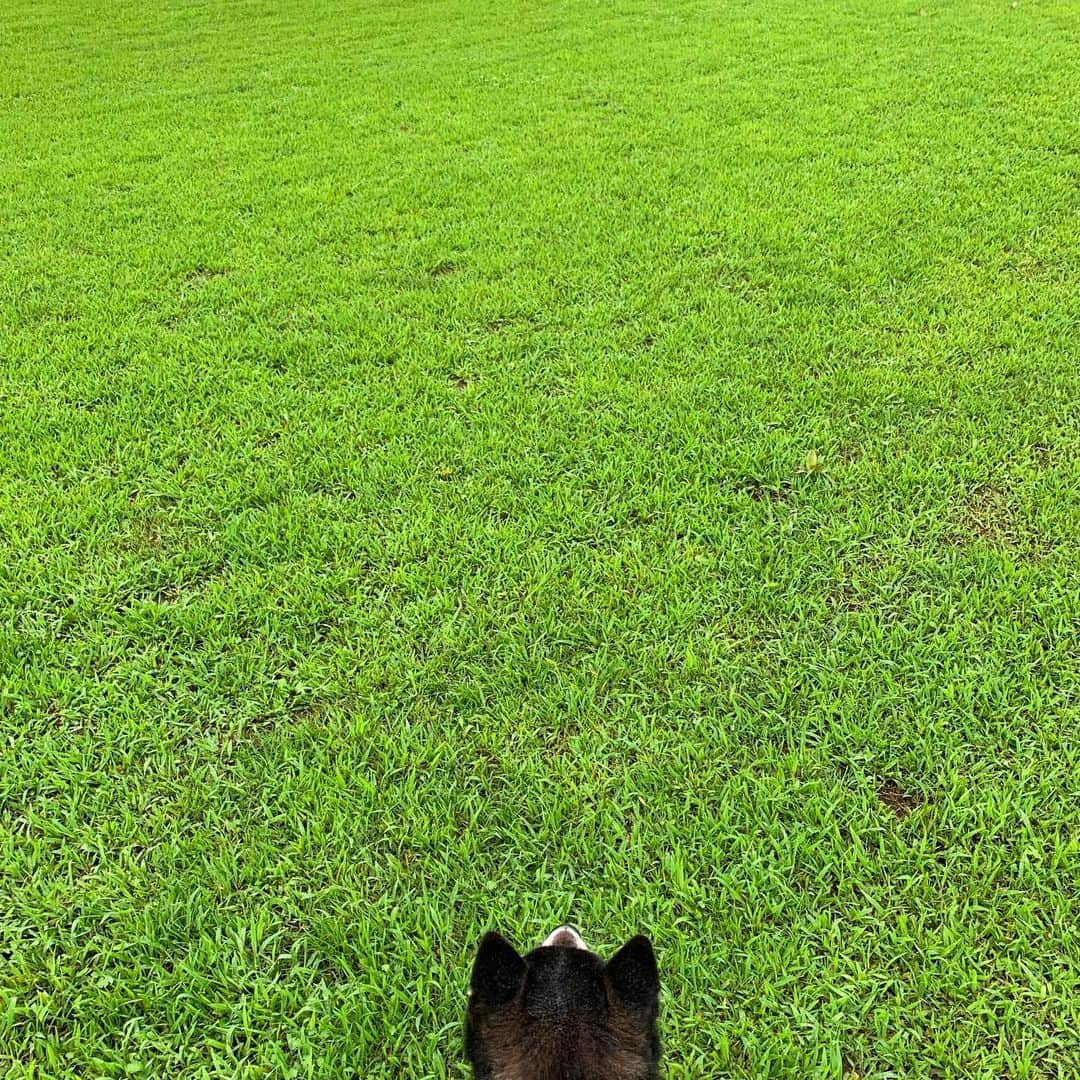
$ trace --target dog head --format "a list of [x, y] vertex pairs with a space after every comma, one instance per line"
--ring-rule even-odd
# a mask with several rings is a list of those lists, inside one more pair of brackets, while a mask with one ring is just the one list
[[576, 930], [565, 925], [552, 933], [540, 947], [522, 957], [501, 935], [489, 932], [482, 941], [473, 967], [466, 1027], [466, 1047], [476, 1080], [656, 1080], [659, 1074], [658, 998], [660, 980], [652, 947], [647, 937], [634, 937], [606, 963], [587, 948]]

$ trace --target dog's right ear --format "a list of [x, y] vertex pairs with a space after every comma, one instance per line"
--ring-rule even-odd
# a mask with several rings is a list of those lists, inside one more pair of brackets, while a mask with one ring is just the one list
[[525, 962], [512, 945], [496, 932], [489, 932], [483, 938], [473, 967], [470, 986], [473, 1001], [493, 1006], [504, 1004], [514, 998], [522, 982], [526, 971]]
[[648, 938], [639, 935], [633, 938], [622, 947], [609, 962], [606, 970], [609, 983], [617, 996], [623, 1003], [640, 1008], [656, 1007], [660, 988], [658, 969], [652, 946]]

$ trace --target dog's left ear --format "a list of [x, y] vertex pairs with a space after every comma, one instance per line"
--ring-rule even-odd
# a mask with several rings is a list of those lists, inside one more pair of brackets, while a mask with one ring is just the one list
[[657, 1005], [660, 987], [658, 969], [652, 945], [647, 937], [639, 935], [633, 938], [617, 952], [607, 965], [606, 974], [611, 989], [622, 1003], [638, 1009]]
[[504, 1004], [514, 998], [524, 977], [526, 969], [525, 962], [512, 945], [497, 932], [489, 932], [483, 938], [473, 967], [471, 979], [471, 994], [474, 1001], [493, 1006]]

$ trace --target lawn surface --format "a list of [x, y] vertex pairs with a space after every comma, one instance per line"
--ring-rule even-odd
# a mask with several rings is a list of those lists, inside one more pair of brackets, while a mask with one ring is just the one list
[[471, 955], [482, 929], [496, 925], [524, 947], [568, 918], [604, 953], [639, 929], [654, 937], [663, 970], [668, 1077], [1075, 1077], [1080, 1074], [1080, 334], [1078, 330], [1080, 17], [1073, 1], [625, 0], [496, 4], [484, 0], [72, 3], [7, 0], [0, 51], [0, 1076], [462, 1078], [460, 1022]]

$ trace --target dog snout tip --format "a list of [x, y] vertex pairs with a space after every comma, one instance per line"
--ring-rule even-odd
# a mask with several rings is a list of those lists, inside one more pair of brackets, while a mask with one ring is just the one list
[[552, 932], [543, 942], [543, 947], [557, 947], [587, 950], [587, 946], [578, 931], [573, 926], [563, 925]]

